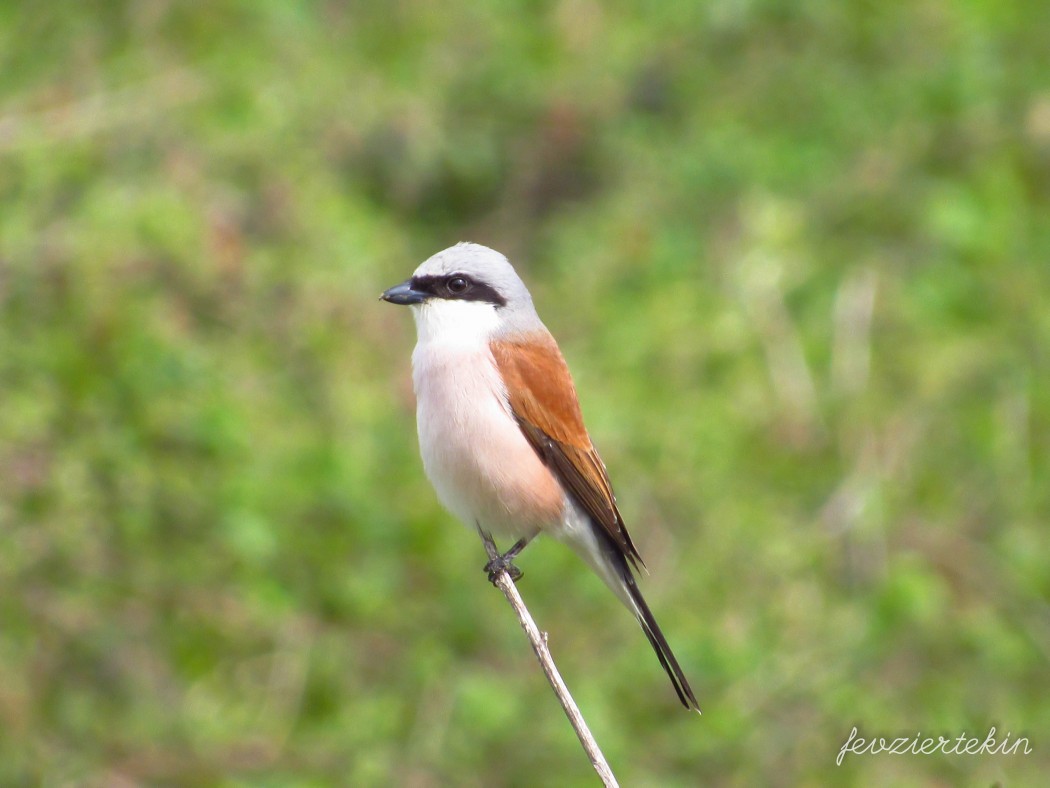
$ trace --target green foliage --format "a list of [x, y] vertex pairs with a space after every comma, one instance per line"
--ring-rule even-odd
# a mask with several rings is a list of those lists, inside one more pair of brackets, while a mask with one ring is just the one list
[[[500, 596], [485, 584], [478, 540], [441, 511], [417, 460], [409, 369], [412, 321], [375, 297], [430, 254], [461, 239], [491, 244], [512, 256], [573, 367], [589, 423], [651, 572], [643, 586], [697, 690], [704, 716], [683, 713], [633, 620], [560, 545], [537, 543], [522, 556], [523, 592], [623, 785], [1034, 784], [1047, 768], [1050, 561], [1045, 540], [1050, 504], [1050, 20], [1045, 2], [791, 3], [769, 0], [652, 4], [561, 0], [547, 3], [101, 2], [74, 4], [10, 2], [0, 8], [0, 784], [592, 785], [593, 776]], [[991, 726], [1032, 740], [1030, 756], [850, 756], [833, 763], [854, 724], [865, 735], [985, 735]]]

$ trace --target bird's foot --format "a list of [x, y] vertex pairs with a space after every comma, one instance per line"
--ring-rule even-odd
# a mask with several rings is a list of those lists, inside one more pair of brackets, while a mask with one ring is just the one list
[[523, 576], [523, 572], [513, 563], [513, 559], [518, 551], [512, 550], [505, 554], [496, 556], [487, 562], [484, 568], [491, 583], [496, 586], [497, 576], [505, 570], [515, 584]]

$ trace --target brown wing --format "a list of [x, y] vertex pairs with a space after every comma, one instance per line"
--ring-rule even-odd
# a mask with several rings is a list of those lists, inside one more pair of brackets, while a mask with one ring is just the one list
[[507, 388], [510, 405], [523, 433], [535, 450], [597, 525], [601, 527], [623, 554], [636, 566], [644, 566], [619, 513], [605, 467], [591, 441], [584, 425], [575, 390], [568, 368], [553, 338], [545, 333], [530, 334], [527, 342], [493, 342], [490, 348]]

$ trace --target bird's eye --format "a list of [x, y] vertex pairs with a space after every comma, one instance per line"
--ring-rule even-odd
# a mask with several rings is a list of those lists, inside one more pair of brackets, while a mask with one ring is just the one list
[[458, 295], [466, 292], [470, 283], [465, 277], [457, 276], [449, 279], [447, 283], [448, 290], [451, 294]]

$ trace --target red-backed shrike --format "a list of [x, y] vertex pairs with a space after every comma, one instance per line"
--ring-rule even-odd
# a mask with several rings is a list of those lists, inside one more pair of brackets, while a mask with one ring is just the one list
[[685, 707], [699, 711], [697, 699], [636, 583], [634, 571], [644, 565], [620, 515], [605, 468], [586, 431], [572, 378], [555, 340], [536, 313], [529, 291], [504, 255], [481, 245], [462, 243], [438, 253], [419, 266], [409, 280], [382, 293], [384, 301], [412, 307], [419, 338], [412, 357], [419, 443], [425, 471], [446, 509], [485, 535], [498, 534], [519, 540], [489, 570], [505, 567], [520, 576], [510, 561], [541, 531], [569, 545], [603, 580], [636, 617]]

